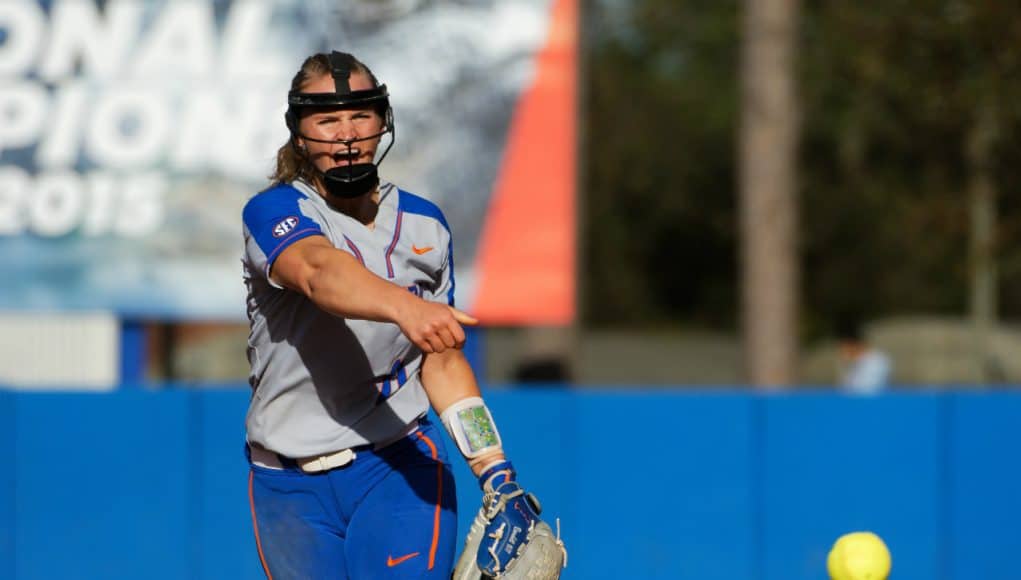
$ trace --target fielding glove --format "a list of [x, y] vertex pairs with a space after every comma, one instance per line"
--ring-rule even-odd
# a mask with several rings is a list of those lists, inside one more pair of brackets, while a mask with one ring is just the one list
[[540, 519], [541, 507], [536, 497], [522, 488], [515, 479], [513, 468], [509, 462], [504, 461], [483, 473], [480, 479], [484, 492], [483, 503], [470, 528], [465, 547], [454, 571], [453, 580], [478, 580], [482, 578], [496, 578], [502, 580], [534, 579], [543, 580], [557, 580], [566, 564], [567, 553], [558, 531], [555, 536], [549, 525]]

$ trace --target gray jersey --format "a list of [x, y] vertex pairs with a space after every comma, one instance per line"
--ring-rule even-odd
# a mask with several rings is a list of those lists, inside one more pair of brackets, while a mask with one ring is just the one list
[[253, 394], [246, 420], [249, 441], [290, 457], [308, 457], [358, 445], [393, 439], [429, 409], [419, 376], [423, 355], [394, 324], [341, 318], [322, 311], [301, 293], [279, 287], [267, 276], [274, 261], [287, 246], [310, 235], [323, 235], [336, 247], [353, 255], [370, 271], [424, 298], [453, 305], [454, 283], [451, 235], [441, 211], [433, 203], [384, 182], [380, 185], [380, 203], [373, 230], [333, 208], [311, 187], [301, 181], [268, 189], [251, 198], [243, 212], [248, 317], [250, 321], [249, 356]]

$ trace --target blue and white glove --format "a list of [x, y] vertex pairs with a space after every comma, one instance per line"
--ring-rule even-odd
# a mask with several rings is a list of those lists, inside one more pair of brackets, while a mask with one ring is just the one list
[[531, 578], [554, 580], [559, 578], [561, 569], [566, 566], [566, 550], [558, 532], [555, 536], [549, 526], [540, 519], [541, 507], [534, 495], [525, 491], [516, 480], [516, 475], [510, 461], [503, 461], [487, 469], [479, 478], [484, 493], [483, 504], [472, 525], [464, 549], [453, 575], [454, 580], [472, 580], [482, 577], [512, 580]]
[[533, 495], [526, 493], [514, 479], [516, 475], [510, 462], [504, 461], [488, 470], [479, 477], [487, 501], [484, 502], [488, 522], [476, 558], [476, 562], [481, 572], [494, 577], [507, 570], [525, 544], [528, 534], [540, 520], [539, 515], [541, 508]]

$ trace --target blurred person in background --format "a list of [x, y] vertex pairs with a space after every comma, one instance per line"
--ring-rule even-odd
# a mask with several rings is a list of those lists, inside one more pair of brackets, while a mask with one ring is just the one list
[[868, 342], [864, 336], [862, 318], [855, 314], [845, 314], [838, 319], [837, 328], [838, 345], [840, 361], [840, 370], [839, 387], [846, 392], [865, 395], [878, 393], [888, 386], [892, 372], [892, 361], [889, 355]]
[[[490, 538], [465, 549], [466, 558], [483, 571], [496, 576], [532, 543], [532, 529], [542, 529], [536, 506], [517, 484], [515, 470], [503, 454], [500, 436], [461, 348], [466, 338], [462, 326], [477, 320], [454, 308], [454, 279], [451, 232], [438, 206], [379, 178], [377, 167], [393, 144], [394, 124], [387, 90], [364, 64], [348, 53], [309, 56], [293, 79], [285, 118], [292, 137], [279, 150], [271, 187], [250, 199], [243, 212], [252, 396], [246, 420], [250, 499], [256, 545], [265, 573], [269, 578], [450, 578], [457, 536], [454, 481], [440, 431], [426, 417], [431, 404], [479, 480], [491, 508], [479, 526]], [[529, 533], [495, 533], [516, 526]], [[389, 144], [378, 152], [387, 134]]]

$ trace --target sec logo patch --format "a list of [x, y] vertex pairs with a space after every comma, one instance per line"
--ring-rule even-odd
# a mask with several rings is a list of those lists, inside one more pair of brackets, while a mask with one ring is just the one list
[[273, 231], [273, 236], [278, 238], [283, 236], [292, 231], [299, 221], [297, 217], [293, 216], [289, 216], [274, 226]]

